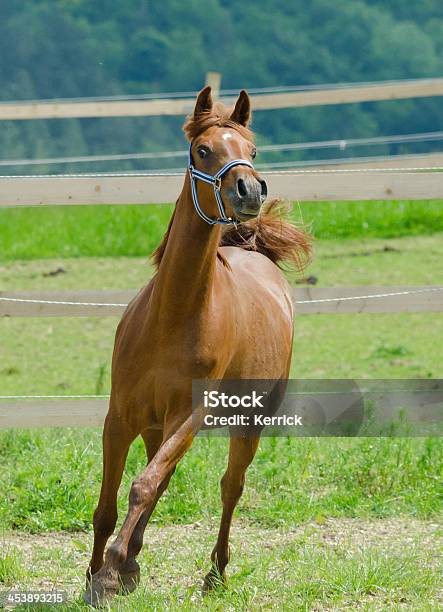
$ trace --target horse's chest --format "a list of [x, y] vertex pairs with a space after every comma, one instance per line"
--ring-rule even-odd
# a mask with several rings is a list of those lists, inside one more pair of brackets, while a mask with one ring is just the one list
[[223, 359], [223, 349], [217, 342], [213, 342], [208, 338], [201, 340], [190, 336], [185, 338], [175, 339], [166, 347], [161, 355], [159, 353], [156, 363], [162, 367], [177, 371], [184, 375], [188, 374], [193, 377], [203, 377], [209, 375]]
[[149, 346], [145, 347], [146, 365], [152, 371], [168, 371], [184, 377], [195, 378], [209, 377], [223, 369], [223, 366], [229, 357], [231, 343], [225, 330], [221, 330], [216, 327], [207, 326], [203, 327], [194, 325], [176, 327], [163, 331], [158, 330], [152, 334]]

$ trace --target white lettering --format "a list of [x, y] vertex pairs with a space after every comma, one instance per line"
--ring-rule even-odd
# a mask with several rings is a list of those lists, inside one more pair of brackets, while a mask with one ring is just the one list
[[216, 390], [211, 392], [205, 391], [204, 394], [204, 407], [207, 408], [214, 408], [218, 406], [219, 405], [218, 398], [218, 393]]
[[216, 408], [220, 406], [224, 408], [238, 408], [240, 405], [247, 408], [252, 407], [254, 408], [259, 407], [264, 408], [262, 402], [264, 395], [258, 395], [256, 391], [254, 390], [251, 395], [237, 396], [239, 395], [229, 395], [225, 393], [220, 393], [216, 390], [212, 391], [204, 391], [204, 408]]
[[298, 415], [267, 416], [260, 414], [254, 416], [254, 425], [259, 426], [281, 426], [285, 427], [292, 426], [303, 426], [302, 417]]
[[209, 414], [204, 416], [204, 425], [210, 427], [240, 426], [249, 426], [249, 416], [244, 415], [218, 416]]

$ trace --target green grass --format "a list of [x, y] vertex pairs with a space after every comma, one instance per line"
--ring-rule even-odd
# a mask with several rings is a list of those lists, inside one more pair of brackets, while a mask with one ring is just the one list
[[[168, 490], [159, 503], [147, 533], [148, 544], [141, 553], [142, 584], [129, 598], [116, 598], [113, 610], [228, 610], [300, 609], [435, 610], [442, 604], [439, 592], [438, 543], [441, 532], [443, 446], [438, 438], [350, 439], [320, 438], [264, 438], [249, 472], [244, 494], [236, 514], [228, 588], [203, 600], [198, 588], [207, 569], [221, 510], [219, 482], [227, 461], [227, 439], [199, 438], [180, 464]], [[5, 531], [0, 537], [0, 582], [6, 587], [43, 588], [49, 585], [68, 590], [70, 601], [65, 610], [85, 609], [80, 600], [91, 543], [90, 527], [101, 479], [101, 430], [67, 428], [1, 431], [0, 436], [0, 491], [0, 523]], [[0, 236], [9, 236], [0, 271], [0, 289], [58, 290], [78, 288], [137, 288], [146, 282], [152, 272], [147, 256], [166, 222], [166, 208], [102, 208], [101, 233], [97, 233], [97, 215], [87, 225], [87, 209], [75, 208], [66, 215], [86, 214], [77, 227], [64, 223], [54, 231], [37, 215], [59, 213], [54, 210], [5, 211], [19, 214]], [[297, 317], [292, 376], [311, 378], [443, 377], [443, 344], [433, 340], [443, 336], [442, 313], [406, 314], [305, 316]], [[110, 359], [117, 318], [6, 318], [0, 320], [0, 394], [107, 393], [110, 381]], [[377, 222], [362, 239], [350, 218], [340, 226], [353, 233], [353, 240], [319, 240], [316, 247], [317, 256], [308, 273], [318, 277], [318, 285], [442, 284], [443, 234], [385, 239], [367, 239]], [[125, 514], [130, 483], [145, 464], [143, 443], [138, 439], [131, 448], [119, 497], [119, 524]], [[418, 224], [400, 225], [387, 230], [385, 235], [418, 231]], [[137, 224], [139, 215], [158, 214], [155, 232], [147, 221]], [[143, 253], [143, 257], [105, 257], [118, 245], [122, 254]], [[114, 227], [116, 211], [129, 223]], [[66, 273], [48, 277], [48, 273], [62, 265]], [[89, 247], [89, 254], [100, 252], [102, 257], [78, 257]], [[322, 226], [333, 232], [330, 214]], [[30, 261], [32, 253], [42, 258]]]
[[[439, 609], [439, 540], [442, 531], [435, 524], [414, 520], [332, 520], [321, 523], [313, 523], [295, 528], [264, 529], [249, 524], [243, 519], [234, 521], [227, 587], [203, 598], [200, 591], [201, 581], [209, 566], [209, 554], [214, 541], [216, 522], [160, 528], [154, 524], [149, 526], [149, 537], [139, 557], [142, 574], [141, 582], [136, 592], [127, 597], [118, 597], [113, 600], [112, 610], [126, 611], [177, 610], [189, 611], [197, 609], [209, 611], [232, 610], [350, 610], [406, 610], [422, 611]], [[49, 534], [27, 538], [27, 553], [23, 564], [25, 572], [19, 582], [22, 588], [35, 589], [50, 585], [66, 591], [69, 598], [63, 609], [71, 611], [85, 609], [80, 598], [83, 588], [91, 536], [62, 534]], [[6, 542], [17, 542], [15, 534], [5, 534]]]
[[0, 586], [8, 586], [14, 584], [15, 581], [24, 577], [23, 564], [23, 558], [21, 552], [16, 547], [6, 546], [2, 548], [0, 555]]
[[[443, 343], [431, 343], [432, 338], [443, 337], [443, 317], [441, 313], [299, 316], [296, 321], [292, 375], [301, 378], [336, 378], [443, 377]], [[117, 318], [68, 318], [5, 318], [0, 320], [0, 394], [96, 393], [98, 388], [106, 392], [110, 385], [110, 363]], [[327, 241], [317, 243], [317, 257], [307, 273], [317, 276], [319, 286], [402, 284], [442, 284], [441, 263], [443, 256], [443, 234], [389, 240]], [[0, 289], [48, 290], [141, 287], [152, 273], [146, 258], [79, 258], [71, 259], [8, 262], [0, 266]], [[66, 272], [53, 277], [44, 276], [62, 264]], [[386, 245], [392, 250], [383, 250]]]
[[[152, 252], [163, 234], [172, 210], [172, 206], [76, 206], [0, 209], [0, 260], [92, 256], [97, 257], [120, 256], [144, 256]], [[292, 214], [294, 219], [310, 225], [315, 236], [320, 239], [363, 238], [371, 237], [390, 238], [409, 235], [428, 234], [443, 231], [443, 201], [402, 201], [398, 202], [374, 201], [370, 202], [311, 202], [296, 204]]]
[[[257, 456], [248, 473], [248, 481], [238, 515], [261, 526], [273, 527], [332, 517], [389, 517], [407, 514], [423, 518], [437, 517], [442, 509], [441, 470], [443, 463], [443, 449], [439, 439], [372, 439], [328, 439], [263, 438]], [[100, 430], [46, 430], [2, 432], [0, 457], [2, 466], [0, 485], [7, 495], [0, 505], [0, 520], [3, 527], [33, 532], [88, 529], [98, 496], [101, 477], [101, 434]], [[191, 450], [180, 464], [167, 493], [158, 506], [152, 521], [163, 524], [206, 521], [220, 514], [219, 481], [225, 468], [227, 455], [227, 439], [197, 438]], [[145, 466], [144, 446], [138, 439], [131, 448], [120, 497], [120, 516], [125, 510], [131, 481]]]
[[[394, 516], [400, 513], [425, 517], [435, 516], [442, 505], [438, 485], [443, 460], [440, 439], [351, 440], [319, 439], [265, 439], [251, 470], [240, 512], [243, 517], [270, 526], [330, 516]], [[8, 491], [7, 500], [0, 502], [0, 519], [5, 526], [36, 532], [54, 529], [86, 529], [90, 524], [92, 511], [96, 502], [101, 474], [101, 451], [99, 430], [67, 430], [4, 431], [0, 436], [0, 453], [3, 469], [0, 474], [0, 489]], [[443, 336], [443, 317], [441, 313], [299, 316], [296, 325], [292, 375], [301, 378], [336, 378], [443, 377], [443, 345], [431, 339]], [[0, 394], [96, 393], [108, 391], [111, 354], [116, 318], [6, 319], [0, 320]], [[382, 240], [319, 242], [316, 259], [309, 272], [317, 276], [320, 285], [391, 284], [442, 284], [438, 269], [443, 256], [442, 234], [412, 238]], [[141, 286], [151, 274], [146, 258], [63, 259], [66, 272], [53, 277], [43, 276], [62, 262], [55, 260], [5, 262], [0, 270], [3, 288], [52, 289]], [[219, 514], [219, 482], [226, 460], [226, 439], [198, 439], [175, 475], [169, 491], [160, 504], [153, 520], [163, 523], [192, 521]], [[131, 480], [144, 463], [144, 449], [138, 441], [131, 452], [120, 501], [123, 510]]]

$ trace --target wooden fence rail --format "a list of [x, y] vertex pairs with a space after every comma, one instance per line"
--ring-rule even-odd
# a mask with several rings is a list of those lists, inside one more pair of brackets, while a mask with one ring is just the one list
[[[108, 407], [109, 400], [105, 398], [90, 399], [86, 397], [74, 399], [64, 398], [50, 399], [43, 398], [0, 401], [0, 428], [74, 427], [102, 427]], [[392, 419], [398, 421], [397, 406], [402, 408], [403, 422], [405, 418], [414, 428], [415, 435], [423, 435], [423, 426], [429, 425], [429, 435], [435, 435], [441, 432], [441, 413], [442, 409], [441, 394], [437, 391], [432, 394], [422, 394], [420, 402], [404, 393], [381, 391], [377, 401], [385, 405], [385, 410], [380, 416], [388, 420]]]
[[108, 408], [108, 399], [60, 399], [48, 400], [42, 399], [22, 400], [0, 401], [0, 428], [25, 428], [48, 427], [101, 427]]
[[[69, 118], [177, 115], [186, 115], [192, 111], [195, 103], [193, 99], [162, 98], [162, 99], [112, 100], [74, 100], [35, 101], [25, 102], [0, 102], [0, 120], [17, 120]], [[419, 97], [443, 96], [443, 78], [435, 78], [358, 84], [320, 89], [310, 89], [278, 93], [269, 93], [255, 94], [251, 96], [254, 111], [265, 110], [373, 101], [403, 99]], [[234, 96], [225, 97], [220, 100], [228, 104], [233, 104]]]
[[[80, 205], [97, 204], [152, 204], [174, 202], [181, 190], [183, 183], [183, 174], [163, 175], [83, 175], [12, 177], [0, 177], [0, 206]], [[277, 195], [293, 201], [338, 200], [422, 200], [443, 198], [443, 172], [431, 171], [408, 172], [404, 171], [357, 171], [335, 169], [331, 170], [325, 169], [321, 171], [287, 171], [262, 173], [268, 182], [271, 197]]]

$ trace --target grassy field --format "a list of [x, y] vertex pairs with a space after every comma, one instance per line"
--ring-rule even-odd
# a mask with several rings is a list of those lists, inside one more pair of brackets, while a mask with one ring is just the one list
[[[143, 553], [143, 588], [114, 609], [224, 609], [388, 609], [434, 610], [440, 603], [437, 580], [442, 492], [443, 447], [439, 439], [264, 439], [248, 475], [248, 482], [237, 515], [233, 577], [229, 589], [202, 602], [197, 590], [197, 579], [206, 568], [220, 510], [218, 482], [225, 466], [227, 440], [199, 438], [180, 465], [168, 491], [159, 504], [147, 539], [153, 543]], [[80, 592], [91, 536], [63, 531], [89, 530], [101, 476], [101, 447], [99, 430], [53, 430], [7, 431], [0, 433], [0, 488], [7, 493], [0, 501], [4, 545], [0, 561], [0, 585], [67, 583], [76, 598]], [[8, 221], [8, 230], [1, 226], [2, 262], [0, 266], [0, 289], [136, 288], [145, 283], [152, 271], [147, 257], [126, 256], [149, 251], [154, 233], [163, 231], [167, 208], [153, 209], [158, 225], [142, 225], [142, 207], [106, 208], [96, 216], [79, 207], [66, 212], [67, 221], [57, 225], [59, 210], [0, 211], [0, 222]], [[443, 230], [441, 203], [404, 204], [393, 205], [390, 230], [376, 204], [363, 222], [351, 205], [317, 208], [315, 220], [303, 209], [303, 219], [317, 227], [317, 236], [332, 236], [335, 225], [353, 238], [318, 241], [316, 259], [307, 273], [318, 276], [318, 286], [386, 284], [442, 284], [443, 234], [431, 233], [430, 228]], [[300, 316], [296, 324], [292, 376], [311, 378], [443, 378], [443, 344], [434, 340], [443, 336], [442, 313], [419, 314]], [[0, 319], [0, 394], [105, 393], [109, 390], [110, 355], [117, 320], [113, 318], [59, 319]], [[124, 511], [130, 482], [145, 463], [143, 446], [138, 440], [131, 449], [120, 495], [120, 515]], [[374, 234], [403, 237], [379, 239], [368, 238]], [[114, 250], [125, 257], [104, 257]], [[431, 235], [408, 236], [424, 229]], [[47, 275], [63, 265], [64, 273]]]
[[[199, 586], [208, 567], [208, 554], [212, 546], [217, 525], [212, 521], [183, 526], [149, 526], [149, 539], [139, 557], [142, 573], [141, 583], [137, 591], [129, 597], [117, 597], [111, 610], [126, 611], [183, 610], [187, 612], [197, 609], [208, 611], [237, 610], [363, 610], [367, 611], [408, 610], [415, 612], [429, 612], [440, 609], [443, 601], [439, 587], [441, 552], [439, 545], [442, 535], [439, 524], [410, 519], [370, 520], [352, 519], [331, 520], [267, 529], [245, 523], [244, 519], [234, 521], [232, 541], [232, 560], [229, 566], [228, 588], [203, 598]], [[11, 532], [1, 539], [6, 561], [0, 571], [5, 587], [40, 588], [57, 587], [66, 591], [69, 599], [63, 610], [74, 611], [84, 609], [80, 596], [84, 587], [84, 570], [88, 563], [89, 537], [85, 534], [50, 533], [31, 537]]]
[[[408, 314], [301, 316], [296, 321], [295, 344], [292, 375], [302, 378], [403, 377], [442, 377], [443, 345], [430, 341], [443, 333], [443, 316], [439, 313]], [[0, 320], [1, 337], [0, 352], [0, 394], [16, 394], [87, 393], [106, 392], [109, 388], [110, 358], [117, 319], [111, 318], [22, 318]], [[319, 241], [316, 248], [317, 255], [308, 272], [318, 277], [318, 286], [421, 284], [441, 284], [443, 280], [440, 270], [443, 253], [443, 234], [386, 240]], [[153, 272], [145, 258], [79, 258], [5, 262], [0, 265], [0, 287], [12, 289], [48, 290], [141, 287]], [[62, 264], [66, 272], [53, 276], [46, 276]]]
[[[14, 209], [0, 209], [0, 260], [89, 256], [103, 257], [110, 256], [144, 256], [152, 251], [160, 240], [171, 213], [171, 206], [73, 206]], [[292, 216], [294, 220], [301, 221], [310, 226], [315, 236], [320, 239], [365, 238], [369, 237], [390, 238], [408, 235], [426, 234], [443, 231], [443, 203], [439, 201], [404, 201], [396, 202], [372, 201], [368, 202], [304, 202], [294, 206]]]
[[[383, 440], [266, 439], [250, 472], [250, 482], [241, 511], [248, 519], [273, 526], [286, 522], [298, 522], [321, 516], [393, 516], [404, 512], [423, 517], [431, 517], [439, 510], [438, 479], [443, 450], [438, 440], [409, 439]], [[100, 481], [100, 432], [96, 430], [42, 430], [2, 433], [0, 452], [5, 469], [0, 476], [0, 487], [12, 492], [14, 503], [0, 503], [0, 516], [4, 526], [34, 531], [88, 528]], [[415, 314], [302, 316], [297, 319], [292, 374], [302, 378], [327, 378], [442, 377], [443, 345], [433, 343], [431, 339], [443, 335], [443, 316], [438, 313]], [[117, 319], [113, 318], [59, 319], [8, 318], [0, 321], [2, 342], [0, 349], [0, 386], [2, 394], [60, 394], [105, 393], [109, 391], [110, 356]], [[443, 254], [442, 235], [388, 240], [320, 242], [310, 273], [317, 275], [321, 285], [398, 283], [436, 284], [442, 280], [434, 275]], [[151, 272], [146, 258], [80, 258], [62, 261], [66, 272], [55, 276], [43, 276], [59, 265], [62, 260], [6, 261], [1, 268], [2, 284], [11, 288], [52, 289], [141, 286]], [[219, 507], [218, 479], [222, 473], [226, 454], [226, 440], [198, 439], [176, 474], [169, 493], [160, 504], [154, 519], [161, 522], [187, 522], [217, 514]], [[143, 444], [137, 443], [131, 453], [123, 487], [126, 494], [131, 480], [144, 463]]]

